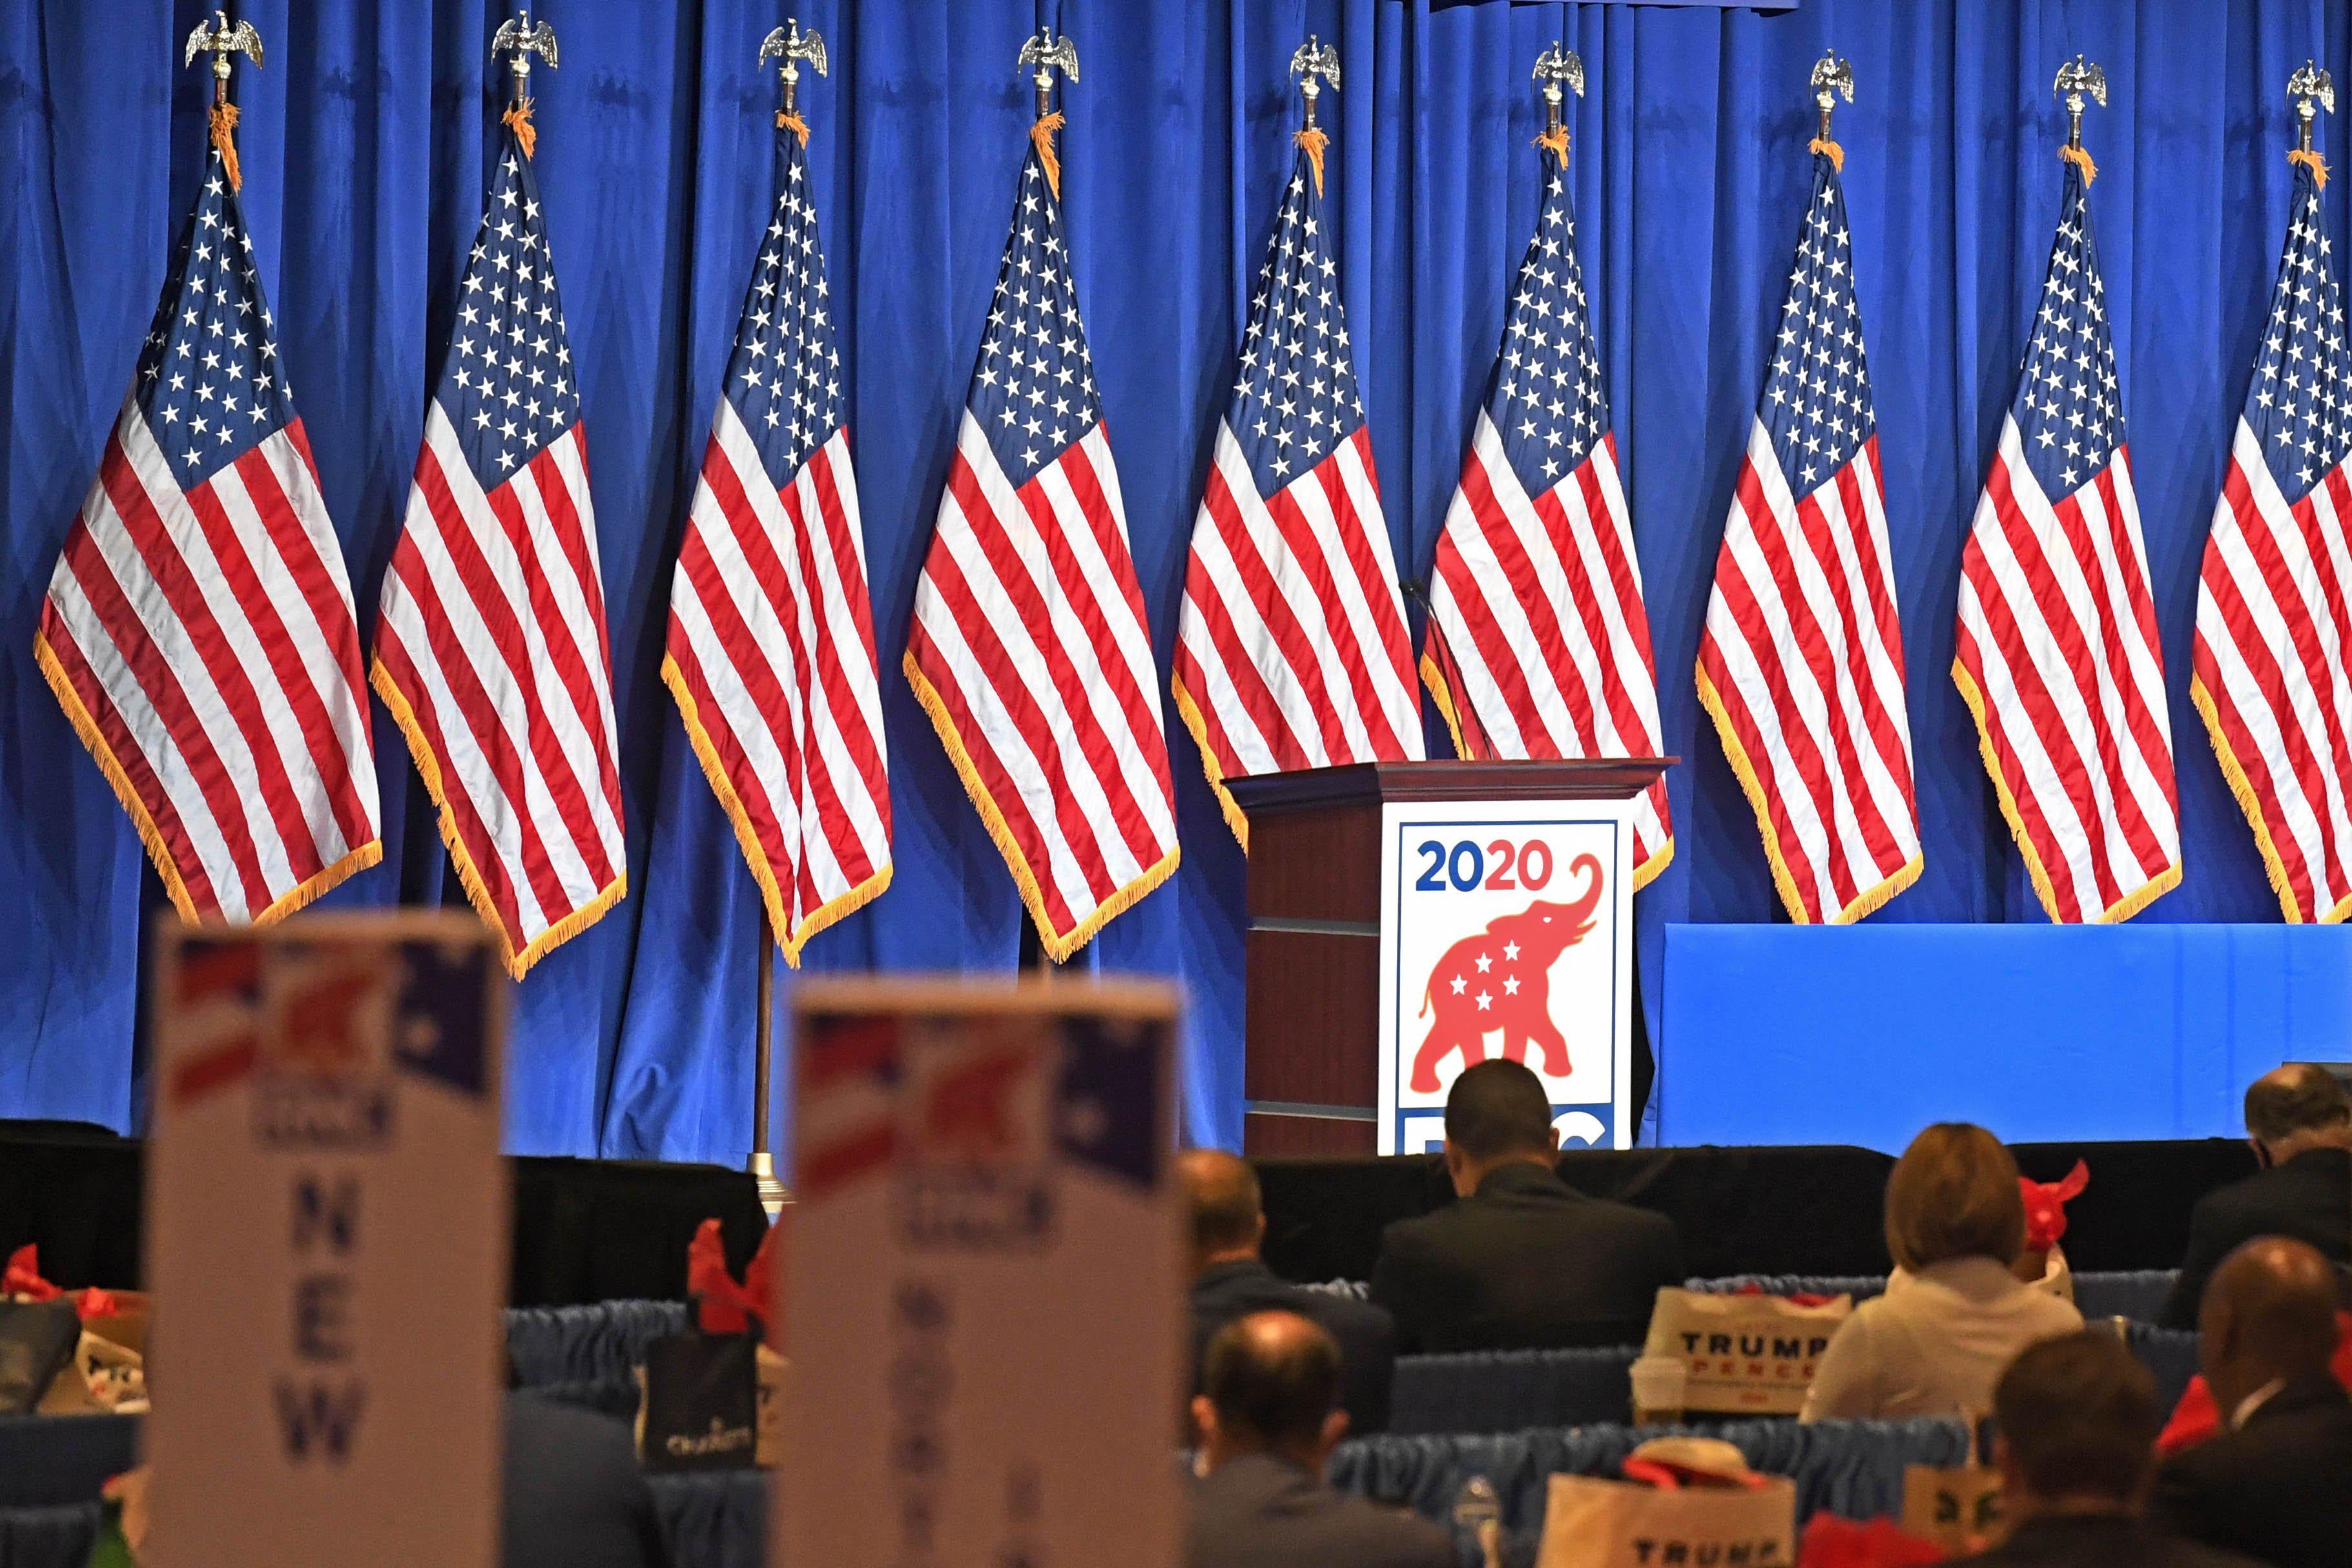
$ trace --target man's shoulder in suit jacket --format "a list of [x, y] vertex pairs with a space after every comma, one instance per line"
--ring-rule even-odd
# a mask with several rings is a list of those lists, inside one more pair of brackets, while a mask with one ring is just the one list
[[1451, 1568], [1456, 1560], [1450, 1532], [1427, 1520], [1340, 1492], [1286, 1459], [1262, 1453], [1232, 1459], [1197, 1485], [1185, 1554], [1188, 1568]]
[[1280, 1310], [1297, 1312], [1321, 1324], [1333, 1335], [1341, 1351], [1342, 1404], [1349, 1417], [1350, 1434], [1365, 1435], [1387, 1430], [1396, 1337], [1394, 1322], [1388, 1310], [1350, 1295], [1308, 1289], [1281, 1279], [1257, 1259], [1246, 1259], [1212, 1266], [1195, 1279], [1189, 1295], [1195, 1390], [1209, 1340], [1226, 1324], [1256, 1310]]
[[2189, 1239], [2176, 1285], [2158, 1319], [2163, 1326], [2179, 1329], [2196, 1328], [2204, 1289], [2216, 1267], [2237, 1247], [2260, 1236], [2276, 1235], [2306, 1241], [2339, 1268], [2352, 1261], [2352, 1150], [2319, 1147], [2207, 1194], [2192, 1209]]
[[1396, 1317], [1399, 1352], [1562, 1347], [1639, 1342], [1660, 1287], [1682, 1283], [1684, 1265], [1680, 1234], [1671, 1219], [1656, 1213], [1575, 1193], [1549, 1169], [1527, 1162], [1491, 1171], [1475, 1194], [1433, 1213], [1386, 1227], [1370, 1297]]
[[2260, 1405], [2240, 1429], [2218, 1435], [2171, 1458], [2158, 1472], [2156, 1508], [2182, 1535], [2258, 1559], [2274, 1568], [2341, 1568], [2352, 1560], [2352, 1396], [2330, 1377], [2292, 1383]]

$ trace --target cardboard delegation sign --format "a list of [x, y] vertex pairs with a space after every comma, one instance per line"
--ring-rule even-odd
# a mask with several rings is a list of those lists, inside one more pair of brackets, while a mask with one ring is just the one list
[[1537, 1568], [1788, 1568], [1793, 1562], [1796, 1489], [1787, 1478], [1773, 1478], [1759, 1489], [1707, 1486], [1670, 1489], [1592, 1477], [1562, 1474], [1550, 1477]]
[[1908, 1532], [1934, 1542], [1954, 1556], [1980, 1552], [1999, 1539], [2001, 1531], [2001, 1486], [1998, 1469], [1977, 1466], [1945, 1468], [1913, 1464], [1906, 1468], [1902, 1525]]
[[502, 1351], [509, 1203], [499, 1144], [502, 1027], [508, 984], [488, 932], [469, 913], [306, 916], [260, 931], [163, 926], [152, 1008], [156, 1088], [150, 1139], [146, 1278], [157, 1305], [148, 1346], [153, 1403], [144, 1433], [152, 1471], [150, 1568], [311, 1568], [322, 1561], [491, 1568], [498, 1556]]
[[1820, 1306], [1804, 1306], [1785, 1298], [1754, 1294], [1720, 1294], [1670, 1288], [1659, 1290], [1645, 1344], [1644, 1355], [1676, 1358], [1688, 1368], [1684, 1409], [1696, 1412], [1780, 1415], [1799, 1413], [1831, 1335], [1853, 1313], [1852, 1297], [1843, 1295]]
[[1177, 1560], [1181, 1498], [1170, 1447], [1180, 1384], [1179, 1222], [1172, 1198], [1174, 992], [1165, 985], [1037, 985], [831, 979], [802, 982], [793, 997], [798, 1087], [792, 1264], [783, 1281], [792, 1350], [771, 1548], [776, 1568], [944, 1568], [980, 1563], [1170, 1568]]

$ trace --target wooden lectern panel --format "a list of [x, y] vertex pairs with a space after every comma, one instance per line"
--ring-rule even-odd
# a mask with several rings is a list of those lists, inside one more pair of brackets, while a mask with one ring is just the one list
[[1263, 1155], [1370, 1154], [1376, 1148], [1379, 1083], [1381, 815], [1383, 804], [1631, 798], [1675, 759], [1612, 759], [1578, 762], [1365, 763], [1228, 780], [1227, 788], [1249, 818], [1244, 1152]]

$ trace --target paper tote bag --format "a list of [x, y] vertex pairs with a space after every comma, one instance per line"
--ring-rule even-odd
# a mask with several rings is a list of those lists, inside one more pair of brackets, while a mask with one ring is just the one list
[[1554, 1475], [1550, 1479], [1537, 1568], [1787, 1568], [1793, 1563], [1795, 1490], [1792, 1480], [1775, 1477], [1760, 1489], [1710, 1487], [1666, 1490], [1643, 1485], [1583, 1476]]
[[1852, 1297], [1841, 1296], [1822, 1305], [1807, 1306], [1784, 1298], [1755, 1294], [1717, 1294], [1671, 1288], [1659, 1290], [1644, 1348], [1644, 1355], [1676, 1358], [1688, 1368], [1685, 1399], [1686, 1411], [1763, 1415], [1799, 1413], [1828, 1340], [1853, 1312]]

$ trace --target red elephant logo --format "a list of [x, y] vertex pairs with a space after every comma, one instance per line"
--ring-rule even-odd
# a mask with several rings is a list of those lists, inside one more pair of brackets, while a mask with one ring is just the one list
[[1549, 971], [1560, 953], [1591, 933], [1605, 876], [1600, 859], [1589, 853], [1578, 855], [1568, 869], [1587, 879], [1583, 891], [1570, 903], [1535, 901], [1527, 910], [1493, 920], [1483, 932], [1459, 940], [1446, 950], [1431, 971], [1419, 1016], [1436, 1015], [1416, 1057], [1409, 1085], [1414, 1093], [1434, 1093], [1438, 1088], [1437, 1065], [1450, 1051], [1460, 1049], [1465, 1067], [1486, 1060], [1485, 1036], [1500, 1029], [1504, 1054], [1524, 1064], [1530, 1041], [1542, 1048], [1544, 1073], [1563, 1078], [1572, 1071], [1567, 1044], [1549, 1016]]

